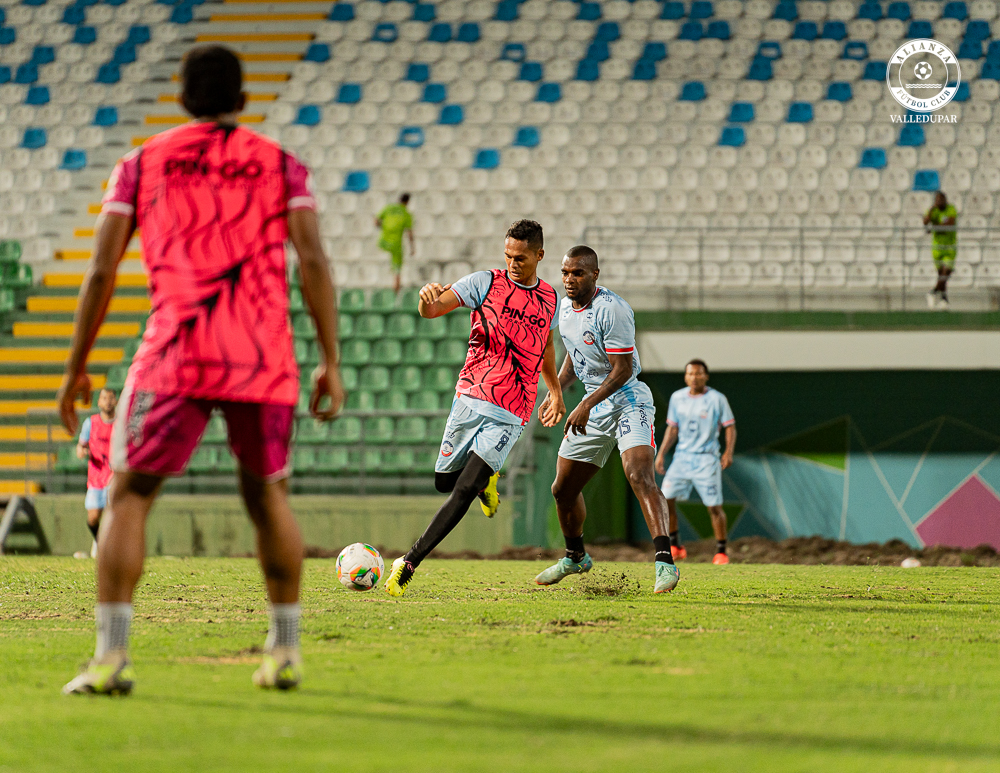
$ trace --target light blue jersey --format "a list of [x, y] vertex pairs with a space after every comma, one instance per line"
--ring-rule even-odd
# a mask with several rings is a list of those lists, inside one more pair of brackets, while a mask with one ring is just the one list
[[710, 454], [718, 457], [720, 453], [719, 433], [720, 429], [734, 424], [735, 420], [725, 395], [707, 386], [705, 392], [699, 395], [692, 395], [686, 387], [673, 393], [669, 400], [667, 423], [678, 428], [678, 438], [675, 454]]
[[595, 412], [605, 412], [614, 408], [642, 403], [652, 405], [652, 396], [648, 387], [636, 378], [641, 371], [639, 355], [635, 347], [635, 327], [633, 310], [623, 298], [603, 287], [598, 287], [596, 295], [584, 309], [574, 309], [571, 298], [562, 298], [558, 316], [560, 335], [573, 364], [575, 374], [584, 385], [588, 394], [594, 392], [606, 380], [612, 368], [608, 354], [632, 354], [632, 376], [623, 386], [595, 408]]

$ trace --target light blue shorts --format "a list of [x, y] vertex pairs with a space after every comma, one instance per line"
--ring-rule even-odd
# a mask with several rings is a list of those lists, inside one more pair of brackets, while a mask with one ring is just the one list
[[600, 411], [592, 410], [586, 429], [586, 435], [567, 434], [561, 444], [557, 455], [566, 459], [587, 462], [603, 468], [616, 444], [620, 454], [634, 447], [647, 446], [656, 449], [653, 428], [655, 409], [652, 403], [639, 403], [634, 405], [616, 406]]
[[468, 462], [469, 454], [474, 452], [496, 472], [501, 470], [511, 449], [520, 436], [523, 429], [521, 425], [508, 424], [480, 414], [459, 400], [455, 400], [448, 418], [435, 468], [435, 472], [452, 472], [463, 469]]
[[667, 499], [688, 500], [693, 487], [705, 506], [718, 506], [723, 504], [722, 481], [722, 472], [720, 458], [713, 454], [676, 454], [662, 483], [662, 491]]
[[99, 509], [103, 509], [107, 507], [107, 487], [103, 488], [88, 488], [86, 493], [84, 505], [86, 510]]

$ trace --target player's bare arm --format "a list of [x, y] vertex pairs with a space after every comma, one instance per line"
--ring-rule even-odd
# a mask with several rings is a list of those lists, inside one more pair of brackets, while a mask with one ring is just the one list
[[[338, 341], [338, 325], [335, 290], [330, 275], [329, 263], [323, 249], [316, 215], [314, 211], [307, 209], [293, 209], [288, 216], [289, 236], [298, 255], [302, 280], [301, 287], [304, 300], [315, 322], [322, 360], [312, 374], [312, 391], [309, 405], [310, 413], [319, 420], [326, 421], [335, 417], [341, 409], [345, 399], [345, 394], [340, 375]], [[328, 406], [321, 408], [320, 403], [327, 396], [331, 399]]]
[[720, 463], [723, 470], [727, 469], [732, 465], [735, 449], [737, 433], [735, 423], [725, 427], [725, 449], [721, 457]]
[[591, 410], [601, 402], [616, 392], [631, 378], [633, 370], [633, 354], [631, 352], [624, 354], [607, 354], [611, 366], [611, 370], [607, 377], [597, 389], [585, 396], [567, 418], [564, 430], [564, 435], [569, 433], [586, 435], [586, 426], [589, 420]]
[[76, 455], [78, 459], [84, 460], [88, 460], [90, 456], [89, 448], [87, 444], [82, 443], [78, 443], [76, 450]]
[[[567, 355], [560, 369], [558, 376], [561, 389], [564, 391], [577, 379], [574, 371], [571, 357]], [[538, 415], [540, 420], [549, 407], [549, 396], [547, 393], [539, 407], [539, 411]]]
[[[675, 425], [668, 424], [655, 459], [655, 470], [661, 475], [666, 473], [665, 460], [666, 453], [670, 450], [676, 442], [678, 437], [678, 429]], [[734, 439], [735, 437], [735, 429], [734, 431]]]
[[418, 312], [421, 317], [430, 319], [442, 316], [458, 308], [460, 301], [457, 295], [451, 288], [452, 284], [443, 285], [436, 283], [428, 283], [422, 287], [419, 293]]
[[79, 425], [74, 402], [79, 397], [88, 404], [91, 399], [91, 383], [86, 371], [86, 362], [106, 315], [114, 291], [117, 269], [133, 233], [135, 225], [132, 217], [110, 213], [101, 215], [97, 220], [94, 253], [81, 286], [74, 322], [73, 335], [61, 385], [57, 394], [57, 403], [62, 424], [71, 434], [75, 434]]
[[565, 404], [562, 393], [561, 381], [555, 365], [555, 354], [554, 337], [550, 329], [549, 338], [543, 356], [541, 374], [544, 382], [549, 391], [539, 411], [541, 424], [546, 427], [552, 427], [561, 421], [566, 412]]

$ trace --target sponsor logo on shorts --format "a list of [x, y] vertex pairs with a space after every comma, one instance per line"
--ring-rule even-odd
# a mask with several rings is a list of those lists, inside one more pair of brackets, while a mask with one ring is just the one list
[[154, 392], [134, 392], [134, 394], [126, 425], [126, 440], [128, 445], [139, 446], [143, 444], [143, 428], [146, 416], [153, 406], [156, 396]]
[[585, 331], [582, 335], [582, 339], [586, 345], [593, 345], [595, 342], [595, 337], [592, 331]]
[[495, 447], [495, 450], [499, 452], [503, 450], [510, 440], [510, 434], [505, 432], [498, 443]]
[[454, 450], [454, 447], [452, 443], [446, 440], [442, 444], [440, 453], [442, 457], [447, 457], [451, 456]]

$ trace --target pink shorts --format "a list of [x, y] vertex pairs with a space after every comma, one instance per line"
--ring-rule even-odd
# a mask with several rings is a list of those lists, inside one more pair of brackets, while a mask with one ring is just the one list
[[163, 477], [182, 475], [200, 441], [214, 408], [220, 409], [227, 422], [229, 446], [242, 469], [267, 482], [280, 480], [290, 475], [289, 456], [295, 406], [263, 403], [235, 402], [133, 391], [129, 384], [123, 391], [111, 438], [111, 465], [114, 472], [132, 471]]

